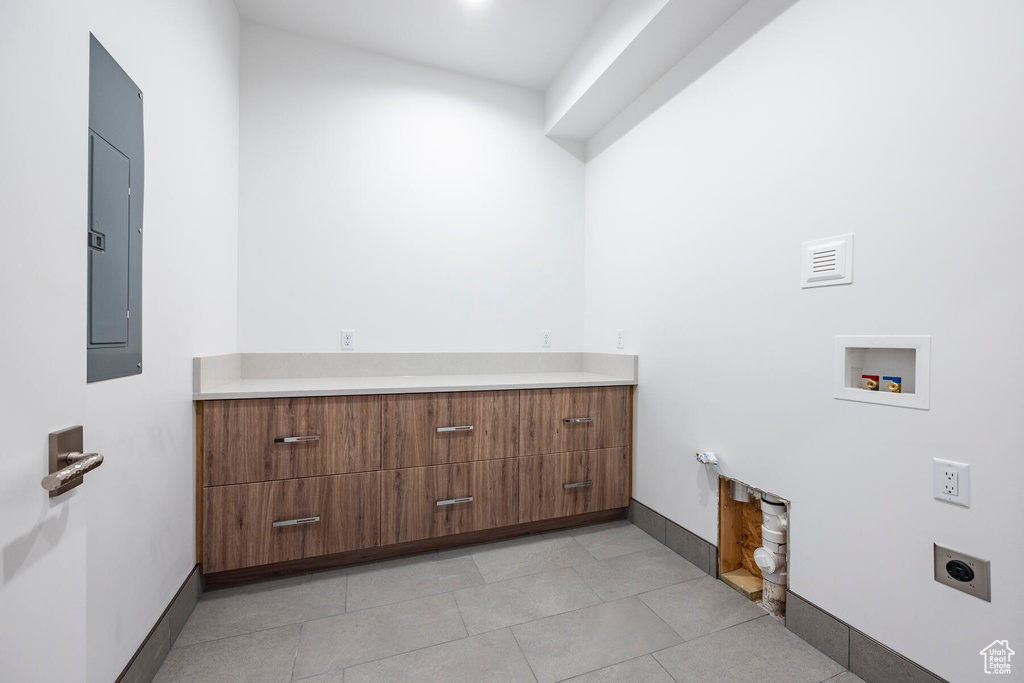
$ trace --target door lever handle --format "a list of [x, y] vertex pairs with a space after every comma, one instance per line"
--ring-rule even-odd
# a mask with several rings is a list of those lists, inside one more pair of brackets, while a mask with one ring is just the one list
[[66, 484], [77, 478], [83, 477], [87, 473], [99, 467], [104, 461], [103, 455], [96, 453], [85, 453], [73, 452], [64, 454], [58, 457], [58, 461], [62, 460], [68, 464], [59, 470], [49, 474], [41, 480], [41, 484], [44, 489], [51, 492], [55, 492]]
[[41, 480], [41, 486], [49, 492], [50, 497], [56, 497], [83, 483], [85, 474], [99, 467], [104, 462], [104, 456], [98, 453], [83, 453], [83, 429], [81, 425], [49, 433], [48, 466], [49, 474]]

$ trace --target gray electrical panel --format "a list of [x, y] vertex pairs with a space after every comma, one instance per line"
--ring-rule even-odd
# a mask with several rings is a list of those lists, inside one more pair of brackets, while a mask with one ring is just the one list
[[140, 90], [94, 36], [90, 36], [88, 244], [88, 295], [87, 380], [91, 382], [142, 373], [142, 220], [144, 167], [143, 144], [143, 102]]

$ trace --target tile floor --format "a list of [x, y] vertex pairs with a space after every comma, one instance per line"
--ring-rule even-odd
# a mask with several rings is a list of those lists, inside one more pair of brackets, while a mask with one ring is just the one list
[[784, 628], [783, 624], [625, 520], [270, 581], [205, 593], [156, 677], [156, 683], [282, 683], [301, 680], [307, 683], [537, 681], [672, 683], [695, 682], [736, 683], [859, 683], [859, 679]]

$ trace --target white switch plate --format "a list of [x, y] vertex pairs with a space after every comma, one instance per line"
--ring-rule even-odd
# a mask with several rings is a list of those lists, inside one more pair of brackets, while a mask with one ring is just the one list
[[624, 338], [624, 329], [616, 329], [616, 349], [624, 349], [625, 345]]
[[342, 330], [341, 347], [344, 350], [354, 350], [354, 337], [355, 333], [354, 330]]
[[965, 507], [970, 507], [970, 468], [967, 464], [935, 458], [933, 462], [934, 471], [933, 478], [934, 499]]
[[546, 348], [551, 347], [551, 330], [541, 330], [541, 347]]

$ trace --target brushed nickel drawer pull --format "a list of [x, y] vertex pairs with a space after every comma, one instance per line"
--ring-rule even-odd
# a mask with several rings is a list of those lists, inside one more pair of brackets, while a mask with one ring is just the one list
[[455, 504], [472, 502], [475, 499], [471, 496], [466, 497], [447, 500], [437, 501], [435, 505], [439, 506], [453, 505]]
[[272, 524], [273, 528], [315, 523], [320, 521], [320, 516], [314, 516], [310, 517], [274, 522]]
[[594, 480], [588, 480], [586, 481], [568, 484], [563, 484], [563, 489], [572, 489], [576, 488], [589, 487], [594, 485]]
[[467, 432], [475, 430], [473, 425], [465, 425], [463, 426], [439, 427], [435, 430], [439, 433], [450, 432]]
[[317, 434], [312, 436], [279, 437], [274, 439], [274, 443], [289, 443], [312, 442], [320, 441], [321, 437]]
[[564, 421], [566, 423], [590, 423], [594, 422], [594, 417], [582, 417], [580, 418], [565, 418]]

